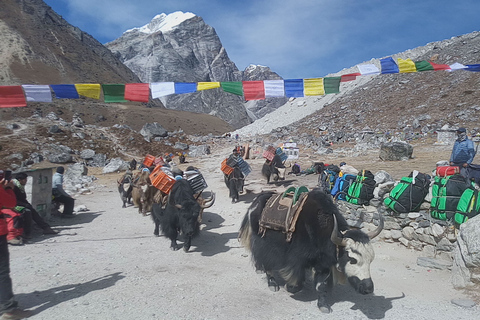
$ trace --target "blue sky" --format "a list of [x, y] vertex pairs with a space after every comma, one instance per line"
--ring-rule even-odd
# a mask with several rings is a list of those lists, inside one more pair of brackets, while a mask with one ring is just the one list
[[[423, 45], [480, 30], [480, 0], [275, 0], [96, 0], [43, 0], [71, 24], [90, 34], [103, 44], [119, 37], [128, 29], [145, 25], [157, 14], [179, 11], [194, 13], [215, 29], [231, 60], [242, 70], [251, 64], [268, 66], [285, 79], [321, 77], [375, 58], [381, 58]], [[457, 61], [464, 64], [480, 63], [480, 61]]]

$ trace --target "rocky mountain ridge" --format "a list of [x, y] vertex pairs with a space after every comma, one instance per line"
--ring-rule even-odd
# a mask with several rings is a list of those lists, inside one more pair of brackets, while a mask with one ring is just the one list
[[[157, 16], [145, 26], [128, 30], [119, 38], [105, 45], [144, 82], [212, 82], [274, 79], [280, 79], [280, 76], [272, 71], [267, 67], [254, 66], [250, 67], [244, 72], [239, 71], [235, 64], [230, 60], [227, 53], [213, 27], [206, 24], [201, 17], [188, 13], [176, 12], [168, 15], [162, 14]], [[219, 88], [185, 94], [170, 95], [161, 98], [162, 103], [168, 108], [209, 114], [214, 115], [226, 121], [235, 128], [242, 127], [270, 112], [286, 102], [286, 98], [272, 98], [262, 101], [250, 101], [246, 107], [242, 97], [226, 92]]]

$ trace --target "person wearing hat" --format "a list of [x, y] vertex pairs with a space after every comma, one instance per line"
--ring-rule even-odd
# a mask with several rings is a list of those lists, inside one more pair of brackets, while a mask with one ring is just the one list
[[465, 127], [461, 127], [456, 130], [457, 139], [454, 144], [451, 155], [450, 160], [450, 166], [458, 166], [462, 172], [468, 165], [472, 163], [475, 155], [475, 150], [474, 145], [472, 140], [468, 139]]
[[13, 192], [14, 191], [16, 198], [16, 208], [18, 212], [23, 212], [24, 224], [24, 238], [30, 238], [32, 229], [32, 222], [34, 222], [43, 230], [43, 234], [56, 234], [57, 232], [52, 229], [43, 219], [40, 215], [27, 200], [27, 196], [25, 190], [25, 185], [27, 184], [28, 176], [25, 172], [21, 172], [15, 175]]
[[75, 199], [68, 194], [63, 188], [63, 176], [65, 169], [61, 166], [56, 169], [56, 173], [53, 175], [52, 182], [52, 193], [54, 197], [54, 201], [64, 204], [64, 209], [61, 217], [67, 218], [74, 217], [73, 211]]

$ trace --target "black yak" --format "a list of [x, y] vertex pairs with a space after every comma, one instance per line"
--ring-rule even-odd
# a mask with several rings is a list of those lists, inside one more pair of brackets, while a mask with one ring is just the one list
[[290, 242], [287, 242], [285, 232], [267, 229], [259, 234], [260, 229], [259, 224], [262, 212], [268, 200], [275, 193], [269, 192], [260, 194], [253, 202], [243, 220], [239, 235], [240, 240], [245, 247], [252, 252], [252, 259], [257, 269], [266, 273], [269, 287], [275, 291], [280, 290], [277, 280], [284, 279], [288, 292], [296, 292], [302, 289], [307, 273], [313, 271], [315, 288], [318, 294], [317, 305], [322, 312], [330, 312], [331, 308], [327, 301], [327, 293], [331, 291], [333, 283], [333, 275], [340, 276], [345, 275], [356, 291], [362, 294], [373, 293], [374, 287], [370, 274], [370, 264], [374, 258], [373, 248], [369, 240], [379, 234], [383, 227], [383, 218], [380, 219], [379, 227], [373, 233], [367, 234], [359, 230], [349, 230], [342, 234], [338, 232], [337, 220], [341, 230], [349, 229], [345, 220], [339, 212], [331, 197], [318, 189], [310, 191], [304, 203], [295, 226], [295, 231], [291, 236]]

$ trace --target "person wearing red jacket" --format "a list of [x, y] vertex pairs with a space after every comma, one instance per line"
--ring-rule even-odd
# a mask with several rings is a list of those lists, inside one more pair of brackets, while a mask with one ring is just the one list
[[[10, 276], [10, 272], [9, 255], [7, 237], [8, 230], [6, 221], [0, 214], [0, 313], [1, 315], [0, 320], [13, 319], [23, 319], [28, 317], [33, 314], [31, 311], [25, 310], [18, 308], [18, 303], [14, 299], [12, 283]], [[11, 180], [7, 181], [3, 177], [0, 181], [0, 209], [7, 208], [14, 208], [16, 205], [16, 198], [13, 190], [14, 184]]]

